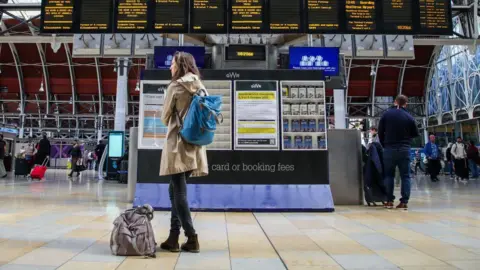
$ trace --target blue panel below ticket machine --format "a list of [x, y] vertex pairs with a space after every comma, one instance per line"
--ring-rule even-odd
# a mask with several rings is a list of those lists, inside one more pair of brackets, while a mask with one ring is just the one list
[[107, 169], [107, 179], [112, 180], [116, 180], [118, 177], [118, 172], [120, 168], [120, 163], [124, 156], [125, 152], [125, 133], [122, 131], [113, 131], [109, 132], [108, 141], [108, 146]]

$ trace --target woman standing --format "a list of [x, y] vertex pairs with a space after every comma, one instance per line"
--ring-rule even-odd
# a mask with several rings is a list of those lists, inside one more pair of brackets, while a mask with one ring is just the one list
[[160, 171], [161, 176], [171, 175], [169, 190], [169, 194], [172, 206], [171, 211], [171, 220], [170, 233], [168, 239], [160, 245], [161, 248], [173, 252], [177, 252], [180, 250], [178, 242], [179, 240], [180, 228], [183, 227], [187, 239], [186, 243], [182, 244], [181, 249], [190, 252], [199, 252], [200, 249], [197, 234], [194, 228], [187, 199], [187, 180], [191, 177], [208, 175], [208, 165], [205, 147], [190, 144], [184, 141], [179, 134], [181, 122], [184, 118], [190, 105], [193, 95], [200, 89], [205, 89], [200, 79], [200, 75], [194, 59], [191, 54], [184, 52], [177, 52], [174, 56], [170, 67], [172, 79], [166, 93], [164, 107], [161, 119], [164, 124], [168, 126], [168, 130], [161, 158]]

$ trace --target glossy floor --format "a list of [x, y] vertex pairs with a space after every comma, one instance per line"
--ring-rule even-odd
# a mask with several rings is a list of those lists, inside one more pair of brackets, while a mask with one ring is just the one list
[[[449, 179], [442, 178], [441, 183], [431, 183], [423, 177], [418, 177], [414, 184], [409, 212], [361, 207], [337, 207], [335, 213], [194, 213], [194, 222], [201, 241], [201, 254], [159, 252], [157, 259], [127, 258], [111, 256], [109, 248], [109, 241], [112, 221], [118, 214], [129, 206], [125, 201], [126, 185], [97, 181], [93, 172], [72, 181], [67, 180], [65, 171], [50, 171], [45, 182], [30, 182], [21, 178], [0, 180], [0, 269], [149, 269], [243, 269], [247, 270], [310, 269], [480, 269], [480, 181], [473, 181], [467, 184], [458, 184]], [[169, 214], [165, 212], [158, 212], [153, 220], [157, 241], [161, 242], [168, 234]]]

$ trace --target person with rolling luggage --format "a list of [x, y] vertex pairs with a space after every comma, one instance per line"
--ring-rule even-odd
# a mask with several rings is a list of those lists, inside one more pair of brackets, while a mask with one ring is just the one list
[[70, 173], [68, 176], [68, 177], [72, 177], [74, 172], [78, 173], [77, 174], [77, 177], [80, 176], [80, 171], [78, 168], [78, 163], [82, 161], [82, 152], [79, 144], [78, 141], [75, 141], [73, 145], [73, 147], [70, 151], [71, 160], [71, 164], [72, 168]]
[[424, 149], [428, 164], [428, 171], [432, 182], [439, 182], [438, 175], [441, 169], [441, 152], [439, 147], [436, 143], [436, 139], [434, 134], [429, 135], [429, 141], [426, 145]]

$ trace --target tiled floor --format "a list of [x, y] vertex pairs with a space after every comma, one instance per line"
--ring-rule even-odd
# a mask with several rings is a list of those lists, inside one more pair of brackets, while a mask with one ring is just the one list
[[[449, 179], [442, 179], [442, 183], [434, 184], [419, 176], [413, 187], [411, 207], [409, 212], [361, 207], [337, 207], [336, 212], [320, 214], [312, 213], [194, 213], [194, 222], [201, 241], [201, 253], [197, 254], [160, 252], [156, 259], [114, 257], [110, 254], [109, 245], [111, 223], [118, 214], [129, 206], [126, 202], [126, 185], [98, 182], [91, 171], [76, 181], [67, 181], [65, 171], [50, 171], [45, 182], [30, 182], [21, 178], [15, 180], [9, 179], [0, 181], [0, 269], [42, 270], [53, 269], [120, 269], [207, 269], [261, 270], [280, 269], [310, 270], [317, 269], [480, 269], [480, 181], [473, 181], [468, 184], [455, 184]], [[153, 222], [158, 243], [168, 235], [169, 213], [158, 211]]]

